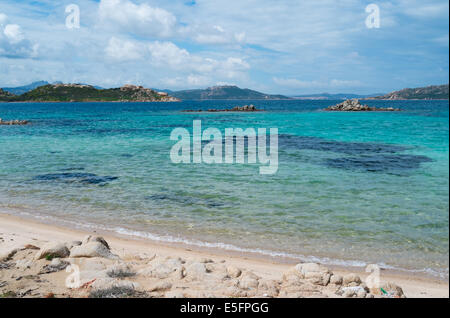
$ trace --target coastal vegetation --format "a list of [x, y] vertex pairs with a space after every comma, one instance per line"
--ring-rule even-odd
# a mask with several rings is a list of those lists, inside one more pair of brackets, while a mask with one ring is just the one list
[[98, 89], [90, 85], [76, 84], [48, 84], [34, 89], [19, 96], [3, 91], [0, 92], [0, 101], [15, 102], [169, 102], [177, 101], [179, 100], [163, 92], [159, 92], [139, 86], [127, 85], [119, 88], [103, 89]]

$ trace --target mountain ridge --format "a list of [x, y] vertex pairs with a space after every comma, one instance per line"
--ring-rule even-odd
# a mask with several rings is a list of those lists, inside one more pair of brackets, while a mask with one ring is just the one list
[[443, 85], [432, 85], [424, 87], [412, 88], [407, 88], [389, 93], [385, 95], [367, 98], [368, 99], [391, 100], [449, 100], [449, 84], [445, 84]]

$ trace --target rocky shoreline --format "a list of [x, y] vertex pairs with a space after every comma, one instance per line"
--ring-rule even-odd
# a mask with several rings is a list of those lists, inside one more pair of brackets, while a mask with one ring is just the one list
[[260, 112], [265, 110], [260, 110], [256, 108], [252, 103], [251, 105], [237, 106], [234, 107], [230, 109], [218, 109], [198, 110], [184, 110], [181, 112]]
[[349, 112], [364, 111], [377, 111], [381, 112], [382, 111], [386, 112], [393, 111], [401, 111], [400, 109], [391, 107], [385, 108], [381, 108], [371, 107], [367, 105], [362, 105], [359, 101], [358, 99], [353, 99], [351, 100], [346, 100], [343, 102], [336, 105], [331, 106], [325, 109], [325, 111], [345, 111]]
[[63, 242], [53, 241], [42, 244], [36, 241], [32, 241], [19, 247], [10, 250], [0, 256], [0, 297], [31, 297], [52, 298], [56, 297], [97, 298], [161, 297], [168, 298], [225, 297], [275, 297], [286, 298], [296, 297], [379, 298], [405, 298], [402, 288], [391, 282], [382, 283], [379, 287], [369, 286], [357, 275], [352, 273], [341, 275], [334, 273], [325, 266], [314, 263], [301, 263], [288, 269], [279, 277], [274, 279], [266, 277], [249, 269], [236, 266], [223, 259], [218, 261], [208, 258], [185, 257], [176, 255], [166, 256], [151, 252], [133, 255], [119, 254], [102, 236], [88, 235], [80, 241], [71, 241]]

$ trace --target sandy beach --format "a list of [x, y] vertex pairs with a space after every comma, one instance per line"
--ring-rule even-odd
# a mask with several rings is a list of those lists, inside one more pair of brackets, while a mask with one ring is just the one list
[[388, 294], [383, 295], [379, 288], [368, 288], [367, 281], [368, 274], [361, 268], [326, 267], [318, 264], [288, 264], [274, 260], [260, 259], [245, 255], [228, 255], [214, 251], [195, 251], [189, 248], [160, 244], [156, 242], [130, 239], [101, 233], [91, 233], [38, 222], [6, 214], [0, 214], [0, 297], [116, 297], [116, 293], [129, 297], [361, 297], [449, 297], [449, 282], [427, 277], [393, 272], [385, 270], [381, 271], [381, 285]]

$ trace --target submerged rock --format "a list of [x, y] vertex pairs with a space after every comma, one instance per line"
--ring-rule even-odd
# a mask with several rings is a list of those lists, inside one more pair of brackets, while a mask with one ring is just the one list
[[0, 125], [26, 125], [30, 123], [29, 121], [25, 120], [13, 120], [5, 121], [0, 118]]
[[[257, 109], [252, 103], [251, 105], [237, 106], [234, 107], [230, 109], [209, 109], [204, 112], [253, 112], [264, 111]], [[185, 110], [181, 112], [202, 112], [205, 110]]]

